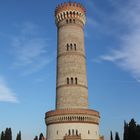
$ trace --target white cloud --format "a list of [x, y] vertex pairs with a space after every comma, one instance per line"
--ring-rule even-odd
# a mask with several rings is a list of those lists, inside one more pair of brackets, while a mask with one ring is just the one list
[[122, 68], [126, 70], [132, 74], [134, 78], [138, 81], [140, 81], [140, 2], [139, 2], [136, 0], [134, 0], [131, 4], [130, 0], [128, 4], [126, 7], [124, 5], [124, 9], [120, 11], [116, 17], [113, 18], [116, 18], [117, 22], [123, 23], [124, 26], [127, 27], [127, 33], [123, 34], [118, 34], [119, 38], [120, 38], [119, 43], [120, 44], [121, 44], [118, 49], [111, 50], [109, 53], [104, 55], [100, 56], [100, 60], [103, 60], [110, 61], [118, 65]]
[[16, 97], [14, 92], [7, 86], [3, 78], [0, 77], [0, 102], [8, 102], [17, 103], [18, 102], [17, 97]]
[[14, 58], [14, 60], [13, 67], [16, 68], [22, 69], [22, 74], [25, 75], [33, 73], [38, 71], [48, 64], [51, 60], [49, 56], [48, 57], [47, 46], [48, 43], [46, 38], [42, 37], [39, 36], [41, 36], [39, 32], [39, 28], [37, 25], [30, 23], [26, 23], [20, 28], [19, 33], [17, 36], [13, 36], [12, 39], [12, 46], [14, 51], [13, 52], [15, 60]]

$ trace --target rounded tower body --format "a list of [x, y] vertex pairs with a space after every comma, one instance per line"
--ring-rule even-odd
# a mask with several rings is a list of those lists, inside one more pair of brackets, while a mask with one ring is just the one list
[[86, 68], [85, 56], [84, 41], [84, 34], [83, 29], [85, 22], [85, 10], [80, 4], [74, 3], [66, 3], [57, 7], [55, 13], [55, 17], [57, 28], [58, 45], [57, 58], [57, 69], [56, 98], [56, 109], [77, 108], [88, 108], [88, 89], [87, 85]]
[[55, 20], [57, 28], [57, 70], [56, 93], [56, 110], [53, 110], [46, 113], [45, 119], [47, 127], [47, 140], [75, 140], [99, 140], [99, 112], [92, 110], [88, 109], [88, 88], [86, 70], [86, 60], [84, 44], [84, 33], [83, 29], [86, 21], [85, 8], [81, 4], [77, 3], [70, 2], [68, 3], [64, 3], [58, 6], [55, 11]]

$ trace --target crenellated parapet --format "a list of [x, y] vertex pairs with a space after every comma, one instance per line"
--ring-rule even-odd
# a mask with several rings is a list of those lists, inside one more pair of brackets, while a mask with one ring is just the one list
[[86, 20], [86, 11], [84, 7], [79, 3], [74, 3], [76, 2], [72, 3], [74, 2], [71, 2], [67, 3], [62, 3], [60, 6], [59, 4], [57, 8], [56, 6], [55, 15], [56, 24], [57, 24], [64, 20], [66, 20], [66, 23], [76, 23], [76, 20], [80, 21], [83, 25], [85, 24]]

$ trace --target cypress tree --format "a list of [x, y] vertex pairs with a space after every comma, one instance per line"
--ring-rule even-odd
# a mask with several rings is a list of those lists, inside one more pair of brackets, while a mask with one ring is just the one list
[[4, 140], [4, 132], [2, 130], [0, 140]]
[[120, 138], [118, 132], [116, 132], [115, 136], [115, 140], [120, 140]]
[[129, 127], [127, 123], [126, 122], [125, 120], [124, 123], [124, 129], [123, 140], [128, 140], [128, 136], [129, 130], [128, 132]]
[[19, 140], [21, 140], [21, 131], [19, 131]]
[[128, 135], [128, 140], [136, 140], [136, 123], [134, 119], [131, 119], [130, 123], [129, 121], [129, 127], [128, 132], [129, 130]]
[[39, 137], [39, 140], [42, 140], [43, 138], [44, 137], [42, 133], [41, 133]]
[[21, 140], [21, 131], [19, 131], [19, 133], [17, 135], [16, 140]]
[[12, 132], [11, 128], [6, 128], [4, 138], [4, 140], [12, 140]]
[[35, 136], [34, 140], [38, 140], [38, 136]]
[[136, 140], [140, 140], [140, 125], [137, 125], [136, 136]]
[[110, 135], [110, 140], [113, 140], [113, 135], [111, 130]]
[[9, 130], [9, 140], [12, 140], [12, 131], [10, 127]]
[[6, 128], [5, 133], [4, 140], [9, 140], [9, 130], [10, 129]]

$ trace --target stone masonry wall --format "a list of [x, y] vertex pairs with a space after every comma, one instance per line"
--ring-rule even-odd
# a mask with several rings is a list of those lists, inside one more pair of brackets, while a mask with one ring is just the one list
[[75, 108], [88, 108], [88, 90], [87, 86], [86, 67], [86, 62], [84, 44], [84, 35], [83, 28], [76, 19], [75, 23], [67, 23], [63, 21], [59, 24], [62, 26], [59, 26], [58, 31], [58, 41], [57, 60], [57, 85], [56, 83], [57, 89], [57, 93], [56, 105], [56, 109]]

